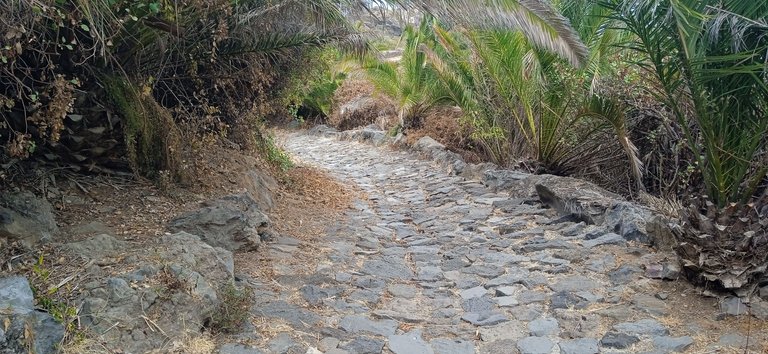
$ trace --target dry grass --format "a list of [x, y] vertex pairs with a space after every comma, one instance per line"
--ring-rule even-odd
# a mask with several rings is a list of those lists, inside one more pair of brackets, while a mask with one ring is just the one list
[[308, 241], [315, 239], [324, 234], [328, 227], [334, 225], [334, 221], [342, 218], [344, 211], [348, 210], [355, 199], [365, 199], [360, 192], [343, 185], [325, 173], [312, 167], [299, 166], [288, 171], [281, 178], [281, 186], [276, 196], [276, 208], [270, 215], [277, 233]]
[[[340, 130], [347, 130], [365, 126], [372, 124], [377, 124], [383, 129], [387, 130], [397, 124], [395, 104], [388, 98], [377, 93], [375, 87], [367, 80], [363, 78], [351, 78], [346, 80], [337, 90], [334, 95], [332, 112], [328, 118], [328, 124], [335, 127]], [[353, 115], [341, 116], [340, 112], [343, 105], [362, 97], [371, 97], [375, 103], [366, 110]]]
[[429, 136], [444, 145], [449, 150], [459, 154], [463, 157], [466, 162], [476, 163], [489, 160], [473, 148], [473, 142], [469, 137], [471, 133], [471, 129], [461, 124], [460, 121], [462, 114], [460, 109], [453, 107], [439, 107], [430, 111], [422, 120], [419, 128], [407, 131], [407, 142], [412, 144], [425, 136]]

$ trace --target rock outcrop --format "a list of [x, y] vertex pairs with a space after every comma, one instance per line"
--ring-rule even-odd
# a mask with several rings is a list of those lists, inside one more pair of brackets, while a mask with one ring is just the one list
[[0, 193], [0, 246], [16, 242], [27, 248], [32, 248], [37, 244], [51, 241], [58, 231], [53, 212], [52, 206], [44, 199], [38, 197], [27, 191], [14, 193]]
[[[211, 313], [221, 303], [217, 292], [233, 284], [234, 263], [232, 253], [222, 248], [214, 247], [202, 241], [200, 237], [182, 232], [159, 238], [155, 245], [139, 252], [146, 257], [129, 259], [113, 268], [129, 270], [85, 284], [85, 292], [82, 300], [81, 323], [102, 339], [108, 349], [121, 352], [140, 353], [163, 347], [169, 340], [183, 337], [188, 334], [199, 335]], [[98, 240], [89, 240], [90, 244], [97, 244], [109, 238], [100, 235]], [[99, 269], [89, 268], [89, 273], [99, 272]], [[70, 249], [76, 250], [84, 248], [70, 245]], [[106, 244], [115, 244], [110, 239]]]
[[205, 242], [214, 247], [220, 247], [230, 251], [245, 251], [257, 249], [262, 241], [272, 237], [269, 218], [264, 214], [256, 201], [248, 194], [237, 194], [205, 202], [201, 208], [181, 215], [170, 222], [169, 229], [174, 232], [183, 231], [199, 236]]
[[57, 348], [64, 336], [64, 326], [58, 322], [48, 313], [37, 311], [34, 306], [34, 297], [28, 281], [23, 277], [0, 278], [0, 354], [32, 353], [41, 354], [57, 353]]

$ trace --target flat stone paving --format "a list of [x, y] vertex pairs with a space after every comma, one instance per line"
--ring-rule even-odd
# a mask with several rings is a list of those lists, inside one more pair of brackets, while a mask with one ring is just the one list
[[[493, 192], [480, 183], [448, 175], [431, 163], [410, 153], [330, 138], [295, 133], [285, 136], [284, 148], [300, 163], [321, 168], [345, 183], [356, 186], [367, 194], [368, 200], [359, 200], [347, 214], [347, 223], [331, 228], [317, 243], [326, 250], [318, 264], [274, 267], [279, 289], [258, 291], [252, 314], [266, 326], [280, 333], [261, 348], [222, 348], [221, 353], [393, 353], [400, 354], [543, 353], [664, 353], [690, 350], [695, 330], [682, 324], [673, 329], [661, 322], [668, 305], [651, 294], [634, 295], [649, 288], [638, 266], [621, 266], [621, 256], [635, 251], [623, 242], [586, 242], [595, 235], [594, 227], [562, 220], [553, 211], [542, 207], [536, 200], [518, 200], [519, 205], [510, 206], [505, 192]], [[303, 246], [286, 235], [269, 248], [276, 258], [291, 258], [291, 252]]]

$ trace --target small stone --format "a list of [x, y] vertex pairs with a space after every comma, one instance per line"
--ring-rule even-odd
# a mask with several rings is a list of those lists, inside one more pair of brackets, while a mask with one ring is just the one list
[[286, 353], [292, 348], [299, 345], [291, 336], [289, 333], [283, 332], [276, 336], [276, 337], [269, 341], [269, 346], [270, 352], [275, 353]]
[[458, 339], [450, 339], [440, 338], [431, 340], [430, 343], [433, 349], [435, 354], [474, 354], [475, 350], [474, 346], [472, 342]]
[[519, 302], [516, 297], [512, 296], [505, 296], [501, 297], [498, 297], [494, 298], [498, 306], [503, 307], [510, 307], [519, 305]]
[[521, 354], [550, 354], [555, 344], [550, 339], [542, 337], [527, 337], [522, 339], [517, 342], [517, 347]]
[[516, 285], [508, 286], [503, 286], [496, 289], [496, 296], [501, 296], [499, 297], [507, 296], [511, 296], [516, 295], [525, 290], [525, 286], [518, 284], [514, 284]]
[[347, 273], [339, 272], [341, 273], [337, 273], [335, 276], [336, 281], [343, 283], [346, 283], [351, 281], [352, 277], [352, 275]]
[[332, 349], [337, 348], [340, 343], [341, 342], [337, 339], [332, 337], [327, 337], [320, 341], [317, 348], [324, 352], [326, 352]]
[[586, 308], [589, 304], [588, 302], [572, 293], [563, 291], [555, 293], [551, 298], [551, 307], [554, 309], [568, 309], [572, 308], [577, 309], [581, 309]]
[[29, 282], [25, 277], [15, 276], [14, 277], [0, 278], [0, 311], [10, 309], [11, 314], [24, 314], [34, 310], [34, 297]]
[[644, 319], [634, 322], [628, 322], [620, 323], [614, 326], [613, 329], [621, 333], [625, 333], [633, 335], [641, 335], [664, 336], [668, 335], [669, 333], [668, 329], [656, 320], [652, 319]]
[[486, 295], [488, 291], [485, 287], [481, 286], [476, 287], [464, 290], [460, 293], [460, 295], [464, 300], [468, 299], [480, 297]]
[[681, 270], [679, 264], [675, 262], [668, 261], [661, 264], [649, 264], [645, 265], [645, 276], [652, 279], [672, 280], [676, 280], [679, 278]]
[[721, 312], [727, 315], [738, 316], [743, 314], [747, 312], [747, 306], [741, 299], [737, 297], [729, 296], [722, 301], [720, 305]]
[[398, 325], [396, 321], [390, 320], [386, 320], [374, 321], [360, 315], [351, 315], [343, 318], [339, 323], [339, 327], [347, 332], [352, 333], [366, 332], [383, 336], [393, 335]]
[[760, 298], [753, 298], [750, 304], [750, 314], [760, 320], [768, 320], [768, 301], [761, 300]]
[[729, 347], [742, 347], [746, 346], [748, 342], [747, 338], [739, 334], [725, 334], [720, 337], [717, 344], [720, 346]]
[[537, 303], [544, 302], [547, 300], [547, 296], [545, 293], [537, 291], [523, 291], [518, 297], [519, 302], [522, 304]]
[[508, 321], [508, 319], [505, 315], [495, 312], [486, 312], [482, 313], [467, 313], [462, 316], [462, 321], [463, 320], [477, 326], [490, 326], [494, 325]]
[[375, 259], [366, 261], [363, 265], [361, 271], [367, 274], [385, 279], [391, 279], [410, 280], [413, 276], [413, 272], [408, 266], [403, 263], [402, 259], [398, 259], [389, 259], [383, 260]]
[[433, 350], [422, 338], [421, 330], [413, 330], [413, 331], [400, 335], [390, 335], [388, 338], [389, 342], [388, 346], [391, 351], [396, 354], [434, 354]]
[[519, 354], [519, 350], [516, 349], [517, 341], [509, 339], [504, 339], [496, 341], [485, 342], [480, 345], [478, 349], [478, 354]]
[[660, 300], [667, 300], [669, 297], [669, 295], [670, 294], [661, 292], [662, 293], [659, 293], [655, 294], [655, 297]]
[[428, 266], [426, 267], [422, 267], [418, 269], [417, 279], [420, 281], [435, 281], [444, 279], [442, 268], [434, 266]]
[[562, 280], [550, 286], [552, 290], [557, 292], [568, 291], [572, 292], [581, 291], [589, 291], [599, 287], [594, 281], [583, 276], [573, 276]]
[[[386, 285], [385, 281], [372, 276], [366, 276], [358, 278], [355, 282], [355, 286], [362, 289], [376, 289], [376, 290], [384, 288]], [[308, 286], [302, 287], [302, 292], [304, 292], [304, 288]]]
[[262, 354], [262, 352], [255, 348], [241, 344], [224, 344], [219, 350], [218, 354]]
[[581, 338], [579, 339], [569, 340], [560, 342], [559, 345], [561, 354], [596, 354], [600, 353], [599, 348], [599, 344], [598, 340], [589, 338]]
[[532, 321], [528, 324], [528, 328], [532, 336], [539, 336], [556, 335], [559, 331], [559, 324], [557, 320], [553, 318], [540, 318]]
[[638, 337], [633, 335], [629, 335], [624, 333], [608, 332], [603, 337], [600, 342], [603, 347], [619, 349], [624, 349], [640, 341]]
[[415, 287], [410, 285], [400, 284], [390, 284], [387, 290], [393, 297], [400, 298], [411, 299], [417, 296], [418, 289]]
[[634, 281], [641, 272], [640, 268], [634, 265], [622, 265], [622, 266], [608, 274], [610, 281], [615, 285], [622, 285], [630, 283]]
[[626, 241], [623, 237], [615, 233], [608, 233], [594, 239], [588, 240], [583, 241], [582, 244], [585, 248], [589, 249], [600, 246], [611, 245], [625, 245]]
[[687, 349], [694, 344], [694, 340], [690, 336], [678, 337], [674, 337], [660, 336], [653, 338], [654, 347], [666, 353], [671, 352], [683, 352]]
[[380, 354], [382, 351], [385, 344], [383, 340], [376, 339], [368, 337], [358, 337], [348, 343], [344, 344], [339, 348], [354, 354]]
[[486, 296], [481, 297], [474, 297], [466, 300], [462, 302], [462, 308], [467, 312], [474, 312], [478, 313], [485, 312], [493, 310], [494, 306], [494, 301], [490, 298]]
[[[349, 354], [351, 353], [346, 350], [341, 349], [337, 348], [335, 348], [326, 352], [325, 354]], [[372, 352], [370, 353], [374, 353], [376, 352]]]
[[669, 313], [669, 309], [667, 303], [649, 295], [643, 294], [638, 294], [632, 297], [632, 303], [637, 309], [656, 316], [664, 316]]

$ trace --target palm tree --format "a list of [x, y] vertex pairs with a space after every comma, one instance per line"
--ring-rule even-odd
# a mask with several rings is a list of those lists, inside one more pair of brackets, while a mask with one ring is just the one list
[[681, 235], [679, 251], [684, 260], [685, 268], [694, 279], [726, 289], [747, 290], [764, 274], [768, 259], [768, 242], [752, 240], [753, 235], [766, 234], [766, 227], [761, 224], [760, 204], [767, 201], [757, 199], [755, 193], [759, 185], [765, 181], [768, 168], [763, 159], [768, 129], [768, 18], [768, 3], [762, 1], [638, 0], [609, 0], [601, 3], [612, 12], [611, 17], [621, 23], [622, 27], [634, 35], [634, 41], [630, 47], [642, 55], [642, 60], [638, 64], [655, 78], [658, 84], [651, 92], [663, 102], [685, 132], [686, 141], [695, 158], [695, 166], [703, 176], [707, 198], [692, 201], [692, 206], [685, 214], [690, 225]]

